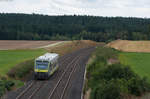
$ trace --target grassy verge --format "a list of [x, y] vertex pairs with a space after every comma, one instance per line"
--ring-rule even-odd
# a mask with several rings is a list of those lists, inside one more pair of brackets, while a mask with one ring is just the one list
[[30, 59], [32, 60], [28, 60], [24, 62], [18, 64], [12, 68], [10, 70], [7, 74], [9, 77], [17, 79], [21, 79], [22, 78], [26, 76], [24, 75], [26, 75], [32, 71], [33, 71], [34, 65], [34, 59]]
[[0, 80], [1, 78], [0, 83], [0, 96], [2, 96], [6, 91], [7, 90], [9, 91], [11, 89], [18, 88], [24, 85], [24, 84], [25, 83], [20, 80], [18, 80], [22, 78], [31, 71], [34, 65], [34, 58], [46, 52], [45, 50], [41, 49], [37, 50], [1, 50], [0, 53]]
[[109, 60], [118, 60], [119, 52], [113, 49], [104, 47], [98, 47], [94, 53], [93, 54], [93, 61], [88, 65], [87, 72], [87, 80], [88, 78], [87, 85], [88, 88], [85, 89], [91, 89], [91, 94], [90, 99], [119, 99], [123, 98], [127, 95], [132, 95], [139, 96], [146, 92], [150, 91], [150, 85], [146, 79], [142, 77], [141, 77], [128, 66], [120, 63], [118, 63], [118, 61], [113, 62], [110, 64]]
[[150, 61], [149, 63], [150, 57], [150, 53], [133, 53], [121, 52], [119, 56], [119, 59], [122, 64], [129, 65], [132, 69], [133, 70], [142, 77], [147, 77], [149, 82], [150, 82], [150, 71], [149, 73], [150, 67]]
[[0, 75], [2, 76], [6, 76], [6, 75], [10, 70], [12, 68], [18, 64], [24, 62], [24, 61], [32, 59], [46, 52], [44, 51], [46, 50], [39, 49], [41, 50], [6, 50], [0, 51]]

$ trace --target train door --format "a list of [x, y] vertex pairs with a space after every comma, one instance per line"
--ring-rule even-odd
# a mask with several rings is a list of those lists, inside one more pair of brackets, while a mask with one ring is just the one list
[[53, 63], [51, 61], [49, 67], [49, 72], [51, 73], [53, 69], [53, 65], [52, 67]]
[[56, 63], [57, 60], [55, 60], [54, 65], [54, 67], [52, 68], [56, 69], [56, 65], [57, 61]]
[[48, 75], [50, 75], [50, 69], [51, 63], [49, 61], [48, 68]]
[[58, 61], [58, 60], [57, 58], [56, 64], [57, 68], [59, 66]]

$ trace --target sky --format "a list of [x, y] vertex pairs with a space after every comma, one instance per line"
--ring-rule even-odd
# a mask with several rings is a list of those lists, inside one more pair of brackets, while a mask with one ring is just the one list
[[84, 15], [101, 16], [116, 16], [131, 17], [135, 17], [150, 18], [150, 0], [0, 0], [0, 13], [22, 13], [33, 14], [31, 13], [50, 15]]

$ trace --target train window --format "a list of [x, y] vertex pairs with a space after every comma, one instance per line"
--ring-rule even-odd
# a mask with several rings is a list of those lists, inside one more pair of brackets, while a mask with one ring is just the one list
[[48, 67], [48, 62], [36, 62], [36, 68], [39, 69], [47, 69]]
[[48, 63], [48, 61], [43, 61], [44, 63]]
[[36, 62], [41, 62], [43, 61], [36, 60]]

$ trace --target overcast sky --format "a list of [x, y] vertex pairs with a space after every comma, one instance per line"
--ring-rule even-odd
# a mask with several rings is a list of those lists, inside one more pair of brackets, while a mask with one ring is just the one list
[[150, 0], [0, 0], [0, 13], [35, 13], [39, 14], [58, 15], [75, 15], [73, 14], [80, 15], [85, 15], [104, 16], [116, 16], [135, 17], [145, 17], [150, 18]]

